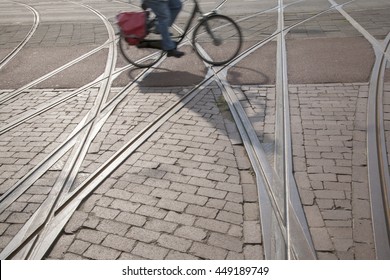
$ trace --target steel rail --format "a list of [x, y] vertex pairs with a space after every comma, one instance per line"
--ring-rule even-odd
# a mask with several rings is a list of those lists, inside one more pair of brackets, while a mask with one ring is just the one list
[[[24, 259], [24, 258], [35, 259], [41, 250], [40, 248], [47, 244], [47, 239], [50, 234], [46, 225], [53, 216], [54, 212], [51, 210], [51, 216], [49, 220], [49, 215], [38, 215], [36, 210], [33, 217], [32, 217], [8, 245], [0, 254], [0, 258], [12, 258], [14, 257]], [[98, 116], [91, 117], [89, 121], [85, 121], [84, 125], [79, 124], [78, 128], [68, 140], [55, 151], [60, 151], [55, 158], [50, 156], [44, 160], [44, 168], [42, 168], [37, 172], [30, 172], [32, 173], [26, 181], [31, 184], [35, 181], [31, 178], [32, 177], [39, 178], [55, 161], [69, 150], [74, 144], [76, 140], [75, 137], [79, 135], [86, 127], [90, 126], [95, 121], [100, 123], [100, 128], [104, 122], [114, 109], [126, 96], [128, 92], [135, 88], [137, 81], [141, 80], [149, 74], [152, 69], [146, 69], [131, 83], [127, 86], [115, 97], [106, 103], [101, 117], [97, 119]], [[9, 206], [20, 194], [30, 186], [26, 184], [21, 188], [14, 188], [19, 193], [14, 195], [7, 201]], [[57, 193], [52, 195], [51, 201], [59, 202], [54, 206], [56, 207], [65, 199], [66, 195], [71, 195], [67, 191], [63, 197], [58, 197]], [[131, 67], [127, 66], [107, 76], [117, 76], [119, 71], [123, 71]], [[97, 133], [100, 129], [95, 127], [93, 135]], [[4, 209], [6, 203], [2, 202], [0, 205], [4, 205], [2, 208]], [[38, 216], [45, 217], [45, 219], [37, 218]], [[47, 204], [43, 208], [41, 204], [41, 209], [47, 208]], [[67, 184], [68, 191], [71, 184]], [[92, 135], [90, 139], [95, 138]]]
[[85, 59], [103, 49], [106, 48], [107, 45], [111, 43], [110, 41], [107, 41], [100, 46], [92, 50], [87, 53], [82, 55], [75, 59], [63, 65], [33, 81], [18, 89], [8, 93], [0, 96], [0, 104], [3, 104], [9, 100], [14, 98], [19, 95], [27, 89], [28, 89], [55, 75], [63, 71], [77, 63]]
[[[52, 218], [48, 225], [43, 222], [37, 223], [34, 231], [27, 232], [25, 229], [23, 232], [23, 238], [14, 238], [13, 246], [8, 246], [0, 255], [4, 258], [15, 256], [21, 257], [36, 258], [39, 256], [43, 257], [42, 252], [46, 252], [50, 243], [48, 241], [51, 236], [57, 236], [52, 234], [53, 231], [61, 230], [62, 227], [57, 227], [55, 218]], [[169, 114], [172, 115], [180, 109], [191, 100], [212, 81], [209, 74], [209, 77], [185, 96], [173, 106], [160, 116], [166, 116], [167, 112], [172, 111], [172, 108], [176, 108], [174, 112]], [[40, 245], [34, 248], [34, 252], [28, 255], [19, 253], [20, 248], [24, 246], [30, 250], [33, 245], [36, 246], [36, 234], [45, 227], [44, 241], [38, 244]], [[74, 195], [81, 191], [81, 188], [86, 185], [90, 187], [89, 183], [84, 183], [71, 193], [68, 193], [68, 197], [59, 207], [63, 207], [62, 205], [67, 205]], [[147, 139], [151, 134], [145, 138], [142, 135], [149, 130], [146, 128], [138, 134], [138, 137], [142, 137], [144, 140], [141, 143]], [[110, 166], [110, 161], [107, 161], [96, 173], [100, 174], [100, 169]], [[156, 129], [164, 123], [160, 121], [160, 117], [154, 122], [158, 124], [155, 128]], [[66, 215], [69, 219], [73, 212], [72, 211]], [[102, 181], [105, 177], [98, 176]], [[138, 146], [132, 148], [134, 150], [141, 144], [139, 142]], [[50, 227], [53, 223], [55, 226]], [[128, 157], [127, 155], [122, 161]], [[121, 154], [121, 151], [116, 154]], [[188, 101], [182, 102], [187, 99]], [[113, 158], [115, 158], [114, 154]]]
[[[63, 169], [58, 177], [47, 198], [15, 237], [15, 242], [19, 245], [21, 237], [28, 235], [32, 232], [36, 232], [38, 225], [46, 223], [52, 218], [54, 209], [58, 200], [65, 194], [69, 192], [71, 186], [81, 164], [89, 148], [90, 144], [104, 122], [96, 122], [95, 120], [100, 113], [103, 105], [110, 91], [112, 79], [112, 75], [116, 63], [117, 53], [116, 55], [115, 33], [111, 25], [106, 18], [97, 11], [86, 5], [81, 5], [93, 12], [101, 18], [105, 24], [108, 31], [110, 41], [112, 42], [110, 46], [104, 75], [110, 77], [103, 81], [93, 107], [87, 115], [87, 119], [93, 119], [92, 123], [87, 126], [82, 135], [79, 136], [75, 143], [75, 146]], [[19, 254], [24, 257], [29, 257], [34, 255], [35, 247], [39, 246], [45, 236], [43, 230], [43, 234], [40, 234], [20, 250]], [[8, 250], [4, 250], [6, 254], [13, 246], [14, 242], [11, 242], [11, 246], [7, 246]]]
[[[72, 92], [65, 95], [66, 96], [59, 97], [48, 104], [46, 102], [34, 110], [28, 112], [22, 113], [20, 117], [16, 118], [9, 123], [0, 128], [0, 135], [1, 135], [22, 124], [26, 121], [31, 119], [55, 107], [60, 105], [64, 102], [76, 96], [82, 92], [96, 85], [103, 80], [109, 78], [103, 76], [102, 78], [98, 78], [94, 81]], [[240, 22], [254, 17], [277, 9], [277, 7], [274, 7], [267, 10], [258, 12], [253, 15], [242, 18], [236, 21]], [[51, 75], [44, 78], [42, 77], [37, 80], [36, 81], [25, 86], [21, 90], [23, 91], [35, 85], [52, 76]], [[113, 73], [114, 76], [119, 74], [133, 67], [132, 65], [128, 65], [118, 70]], [[289, 4], [285, 6], [288, 6], [302, 1], [304, 0], [300, 0]], [[149, 58], [152, 54], [140, 60], [140, 62]], [[130, 4], [128, 4], [135, 7], [137, 6]], [[106, 44], [110, 43], [107, 40]], [[122, 1], [117, 1], [123, 3]]]
[[12, 2], [23, 6], [29, 9], [32, 13], [34, 17], [34, 21], [32, 26], [22, 41], [5, 57], [0, 61], [0, 70], [16, 56], [19, 52], [27, 43], [34, 34], [37, 29], [40, 22], [40, 17], [38, 11], [36, 10], [31, 6], [23, 3], [17, 2], [12, 1]]
[[[369, 187], [370, 191], [372, 219], [376, 254], [377, 259], [390, 259], [390, 185], [389, 166], [387, 158], [387, 154], [386, 141], [384, 133], [383, 107], [383, 94], [384, 76], [387, 60], [383, 53], [375, 51], [376, 59], [371, 75], [369, 91], [367, 115], [367, 154], [369, 178]], [[390, 33], [384, 43], [384, 50], [389, 52], [390, 46]]]
[[[34, 239], [35, 233], [41, 230], [45, 227], [45, 235], [42, 243], [34, 249], [34, 254], [29, 257], [37, 260], [43, 258], [45, 254], [55, 240], [57, 236], [70, 218], [81, 202], [109, 176], [121, 164], [132, 155], [135, 150], [172, 116], [193, 99], [212, 82], [212, 78], [208, 78], [157, 117], [157, 118], [128, 142], [119, 150], [97, 170], [92, 174], [80, 185], [74, 190], [66, 195], [53, 214], [53, 218], [46, 224], [40, 224], [36, 231], [29, 234], [24, 237], [24, 243]], [[11, 254], [15, 254], [19, 249], [19, 247], [15, 247]], [[7, 254], [6, 259], [13, 255]], [[4, 257], [2, 251], [0, 258]], [[18, 244], [23, 243], [19, 241]]]
[[[390, 34], [388, 34], [385, 40], [381, 42], [376, 39], [340, 6], [337, 6], [337, 10], [348, 20], [355, 29], [361, 33], [373, 47], [376, 59], [372, 71], [369, 84], [369, 93], [367, 111], [367, 154], [368, 172], [371, 212], [375, 246], [377, 259], [390, 259], [390, 177], [388, 167], [386, 142], [384, 132], [382, 100], [383, 98], [384, 72], [386, 67], [386, 62], [390, 60], [390, 54], [389, 50], [390, 40]], [[333, 0], [327, 0], [334, 5], [338, 4]]]
[[[116, 167], [132, 153], [130, 150], [136, 148], [131, 142], [119, 151], [108, 161], [77, 188], [77, 192], [69, 193], [65, 200], [61, 204], [57, 210], [55, 210], [55, 217], [50, 224], [53, 230], [47, 233], [47, 240], [50, 240], [54, 241], [57, 235], [74, 211], [84, 198], [106, 178], [107, 174], [111, 174]], [[187, 103], [194, 98], [197, 94], [213, 81], [209, 72], [205, 81], [181, 99], [183, 101], [186, 97], [191, 99], [186, 101]], [[155, 122], [141, 132], [138, 136], [143, 138], [142, 134], [154, 133], [150, 129], [158, 129], [158, 127], [162, 125], [161, 119]], [[42, 252], [46, 252], [47, 248], [51, 246], [50, 242], [45, 243], [42, 247], [48, 247], [45, 249], [39, 249], [40, 254], [43, 258]], [[180, 108], [186, 104], [180, 104], [176, 103], [179, 107], [172, 109], [171, 108], [166, 111], [170, 111], [175, 110], [180, 110]], [[35, 239], [32, 234], [29, 236], [25, 237], [24, 242]], [[137, 139], [133, 138], [133, 141], [140, 142], [140, 138]], [[41, 225], [37, 230], [41, 230], [44, 225]], [[122, 152], [126, 152], [128, 155], [121, 155]], [[167, 115], [161, 114], [162, 117], [167, 118]], [[79, 198], [78, 193], [84, 195]], [[249, 54], [247, 51], [242, 57]], [[226, 68], [222, 68], [217, 71], [221, 71]], [[270, 39], [271, 41], [274, 37], [272, 35]], [[63, 210], [67, 209], [66, 214]], [[261, 43], [265, 44], [266, 40]], [[250, 50], [254, 51], [255, 47]], [[146, 137], [145, 141], [151, 134]], [[256, 47], [260, 47], [258, 43]], [[235, 59], [235, 63], [239, 62]], [[104, 174], [99, 173], [104, 171]], [[90, 185], [91, 182], [95, 185]], [[191, 93], [191, 97], [188, 95]], [[61, 213], [61, 216], [57, 215]]]
[[[10, 189], [0, 197], [0, 213], [1, 213], [39, 178], [54, 164], [72, 148], [76, 140], [76, 137], [89, 125], [96, 120], [93, 118], [88, 121], [86, 120], [82, 120], [75, 129], [65, 141], [44, 159], [33, 169], [26, 175], [22, 178]], [[126, 86], [113, 98], [109, 102], [105, 104], [101, 114], [97, 117], [97, 122], [100, 122], [102, 118], [105, 118], [111, 111], [115, 109], [118, 104], [137, 86], [137, 83], [145, 73], [151, 71], [143, 70], [131, 83]]]
[[[256, 175], [257, 187], [258, 185], [260, 213], [262, 222], [262, 229], [264, 241], [264, 252], [266, 259], [277, 258], [286, 258], [288, 253], [288, 258], [309, 259], [315, 259], [316, 255], [311, 236], [303, 210], [296, 184], [292, 171], [291, 144], [288, 111], [289, 113], [288, 102], [284, 101], [282, 111], [287, 110], [284, 122], [283, 131], [284, 143], [283, 152], [289, 160], [281, 164], [286, 167], [286, 192], [288, 192], [288, 197], [285, 202], [278, 197], [278, 191], [273, 189], [272, 185], [279, 180], [272, 167], [270, 166], [261, 144], [258, 139], [254, 129], [244, 110], [231, 87], [226, 81], [227, 71], [232, 65], [231, 63], [219, 70], [214, 69], [214, 78], [221, 89], [224, 97], [227, 102], [231, 112], [239, 131]], [[287, 243], [286, 249], [273, 251], [272, 245], [272, 240], [275, 236], [272, 232], [272, 220], [271, 216], [275, 218], [280, 227], [280, 232], [284, 241], [277, 244]], [[283, 66], [278, 70], [281, 77], [279, 84], [283, 92], [288, 93], [287, 82], [286, 62], [284, 55], [286, 51], [282, 49], [283, 54], [279, 52], [278, 58]], [[279, 18], [283, 18], [283, 9], [284, 5], [280, 4]], [[288, 31], [292, 27], [284, 28], [283, 20], [278, 29]], [[247, 54], [237, 56], [237, 61], [242, 60]], [[207, 57], [207, 53], [198, 45], [198, 49]], [[285, 34], [284, 32], [277, 33], [284, 38]], [[280, 209], [286, 207], [286, 212]], [[288, 245], [291, 239], [291, 246]], [[287, 98], [284, 94], [283, 99]], [[278, 185], [283, 184], [280, 181]]]
[[[292, 244], [289, 249], [288, 254], [288, 258], [309, 259], [315, 259], [316, 255], [311, 236], [303, 210], [300, 199], [295, 180], [292, 173], [291, 142], [289, 128], [289, 118], [287, 115], [285, 120], [287, 132], [284, 136], [286, 143], [290, 143], [287, 154], [286, 165], [290, 164], [287, 169], [286, 178], [288, 181], [287, 190], [290, 197], [285, 201], [286, 205], [280, 206], [281, 200], [276, 198], [280, 195], [271, 187], [279, 177], [275, 175], [273, 168], [269, 164], [262, 146], [254, 132], [253, 128], [243, 109], [230, 86], [227, 86], [226, 77], [226, 70], [231, 67], [256, 50], [281, 35], [283, 36], [293, 28], [323, 14], [333, 10], [337, 6], [333, 6], [297, 23], [287, 27], [283, 25], [273, 34], [264, 40], [259, 42], [239, 55], [228, 64], [215, 71], [214, 74], [219, 85], [223, 90], [224, 96], [228, 104], [243, 139], [244, 144], [256, 173], [257, 183], [260, 197], [259, 201], [262, 219], [262, 230], [266, 241], [265, 250], [266, 258], [270, 259], [276, 257], [271, 247], [272, 233], [271, 227], [272, 223], [271, 217], [274, 210], [274, 217], [280, 225], [287, 223], [280, 209], [286, 206], [289, 223], [289, 227], [281, 227], [281, 233], [284, 239], [291, 241]], [[282, 62], [285, 66], [281, 74], [286, 82], [286, 62]], [[289, 93], [283, 80], [280, 84], [283, 88], [284, 92]], [[284, 7], [294, 4], [301, 1], [299, 1], [281, 6]]]
[[[94, 117], [88, 121], [84, 120], [78, 125], [65, 142], [64, 142], [52, 152], [25, 176], [19, 180], [16, 184], [0, 197], [0, 213], [2, 212], [26, 190], [56, 162], [69, 151], [74, 144], [78, 135], [89, 125], [96, 119]], [[119, 103], [136, 87], [138, 82], [143, 79], [146, 75], [150, 73], [152, 69], [145, 69], [130, 83], [121, 90], [118, 94], [105, 104], [101, 114], [97, 120], [98, 122], [113, 110], [114, 110]], [[24, 121], [32, 118], [39, 114], [44, 112], [60, 104], [64, 101], [77, 95], [82, 88], [84, 90], [108, 78], [109, 77], [104, 77], [77, 90], [59, 100], [50, 106], [50, 103], [47, 107], [43, 106], [43, 109], [28, 115]], [[112, 75], [114, 78], [124, 71], [125, 71], [134, 67], [131, 65], [127, 65], [115, 71]]]

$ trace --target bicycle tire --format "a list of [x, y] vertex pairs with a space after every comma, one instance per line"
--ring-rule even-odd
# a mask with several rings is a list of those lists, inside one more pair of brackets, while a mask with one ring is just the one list
[[208, 16], [201, 20], [196, 27], [193, 34], [192, 41], [196, 52], [199, 57], [208, 63], [218, 66], [228, 63], [237, 56], [241, 49], [242, 45], [242, 33], [240, 28], [234, 20], [224, 15], [215, 14]]
[[119, 48], [124, 58], [131, 64], [139, 68], [147, 68], [152, 66], [160, 60], [164, 54], [164, 50], [153, 48], [140, 48], [136, 46], [128, 44], [124, 35], [120, 34], [119, 44]]

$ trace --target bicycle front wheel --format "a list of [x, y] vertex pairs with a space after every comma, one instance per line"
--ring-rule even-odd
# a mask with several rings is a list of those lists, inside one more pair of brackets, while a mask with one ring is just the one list
[[213, 65], [219, 66], [227, 63], [237, 56], [242, 46], [242, 34], [238, 25], [230, 18], [226, 16], [217, 14], [215, 15], [207, 16], [198, 24], [194, 31], [192, 39], [196, 53], [205, 61]]
[[144, 47], [140, 48], [136, 46], [128, 44], [125, 37], [121, 33], [119, 41], [119, 48], [123, 56], [128, 62], [137, 67], [141, 68], [145, 68], [153, 66], [163, 55], [164, 51], [160, 49], [154, 48]]

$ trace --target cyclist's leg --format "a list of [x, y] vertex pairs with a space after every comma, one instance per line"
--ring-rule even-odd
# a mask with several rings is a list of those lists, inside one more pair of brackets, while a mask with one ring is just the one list
[[158, 22], [158, 30], [162, 37], [162, 45], [164, 50], [168, 51], [176, 48], [176, 45], [172, 40], [169, 33], [169, 27], [171, 19], [171, 15], [168, 4], [168, 1], [154, 0], [145, 0], [146, 3], [153, 11], [156, 14]]
[[168, 3], [171, 14], [170, 21], [170, 26], [172, 26], [176, 19], [178, 15], [182, 8], [182, 4], [181, 0], [168, 0]]

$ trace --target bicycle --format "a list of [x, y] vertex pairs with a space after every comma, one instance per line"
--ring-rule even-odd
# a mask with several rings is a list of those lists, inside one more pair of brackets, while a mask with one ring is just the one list
[[[191, 27], [192, 33], [192, 45], [195, 51], [200, 58], [211, 65], [218, 66], [224, 65], [236, 57], [240, 50], [242, 45], [242, 34], [240, 28], [234, 20], [227, 16], [219, 14], [216, 9], [208, 13], [203, 14], [200, 8], [197, 0], [193, 0], [194, 6], [191, 15], [181, 35], [172, 38], [178, 46], [182, 42], [189, 32]], [[161, 39], [154, 39], [146, 38], [136, 45], [129, 45], [126, 39], [127, 36], [120, 32], [119, 46], [122, 54], [127, 61], [135, 66], [140, 68], [151, 67], [161, 59], [166, 52], [161, 47]], [[147, 29], [148, 34], [152, 33], [156, 19], [152, 11], [148, 11]], [[191, 26], [197, 14], [200, 14], [197, 24], [192, 28]]]

